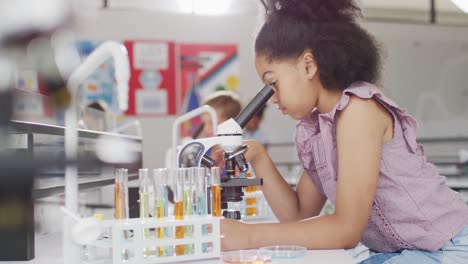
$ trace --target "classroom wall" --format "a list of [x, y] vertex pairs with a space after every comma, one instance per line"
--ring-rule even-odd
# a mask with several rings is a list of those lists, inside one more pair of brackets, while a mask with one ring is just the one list
[[[453, 27], [380, 23], [365, 23], [364, 27], [374, 34], [382, 44], [385, 55], [383, 86], [386, 93], [420, 120], [420, 136], [440, 136], [468, 135], [468, 27]], [[95, 19], [76, 29], [77, 37], [81, 39], [103, 40], [112, 39], [116, 40], [133, 39], [162, 39], [180, 41], [224, 43], [235, 43], [239, 44], [240, 72], [240, 86], [239, 91], [244, 99], [252, 98], [262, 86], [255, 72], [252, 50], [257, 19], [255, 15], [220, 17], [201, 17], [188, 15], [161, 14], [148, 12], [118, 11], [110, 11], [102, 10]], [[174, 117], [163, 117], [159, 118], [141, 118], [145, 142], [144, 149], [144, 167], [157, 167], [164, 166], [164, 157], [166, 149], [170, 146], [171, 128]], [[268, 108], [263, 128], [268, 132], [272, 142], [292, 142], [293, 138], [295, 122], [277, 112], [273, 106]], [[289, 151], [277, 151], [278, 159], [292, 159]]]

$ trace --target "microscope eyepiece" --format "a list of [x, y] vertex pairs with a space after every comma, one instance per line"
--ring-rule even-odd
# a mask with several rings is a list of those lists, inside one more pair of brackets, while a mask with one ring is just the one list
[[265, 85], [250, 102], [241, 112], [235, 119], [235, 120], [239, 125], [242, 128], [246, 127], [245, 126], [250, 120], [260, 109], [264, 107], [264, 106], [274, 93], [273, 89], [269, 85]]

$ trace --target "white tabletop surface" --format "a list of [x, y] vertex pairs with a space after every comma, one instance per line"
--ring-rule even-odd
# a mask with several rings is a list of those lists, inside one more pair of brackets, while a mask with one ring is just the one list
[[[30, 261], [0, 262], [0, 263], [19, 264], [62, 264], [63, 262], [62, 256], [61, 235], [62, 234], [59, 233], [36, 238], [36, 258]], [[308, 264], [312, 263], [317, 264], [321, 263], [334, 264], [351, 264], [355, 263], [347, 251], [340, 249], [336, 250], [309, 250], [304, 258], [300, 258], [288, 260], [286, 259], [277, 260], [273, 259], [271, 263], [281, 263]], [[225, 263], [220, 259], [216, 259], [208, 260], [206, 259], [201, 261], [194, 261], [190, 263], [211, 264], [218, 264]], [[188, 263], [187, 261], [182, 263]]]

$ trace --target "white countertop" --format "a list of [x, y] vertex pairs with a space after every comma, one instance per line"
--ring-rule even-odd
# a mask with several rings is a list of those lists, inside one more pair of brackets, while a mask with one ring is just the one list
[[[19, 264], [63, 264], [62, 256], [61, 233], [53, 234], [36, 238], [36, 258], [30, 261], [0, 262], [0, 263]], [[355, 263], [347, 251], [340, 249], [336, 250], [309, 250], [304, 258], [273, 260], [268, 263], [283, 263], [306, 264], [312, 263], [343, 264], [353, 264]], [[206, 259], [204, 260], [190, 262], [190, 263], [211, 264], [220, 264], [225, 263], [220, 259], [212, 259], [210, 260]], [[188, 263], [187, 261], [182, 263]]]

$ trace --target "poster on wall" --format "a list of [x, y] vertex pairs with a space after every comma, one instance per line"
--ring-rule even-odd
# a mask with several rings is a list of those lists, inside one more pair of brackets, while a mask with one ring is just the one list
[[[180, 113], [188, 112], [200, 106], [206, 97], [212, 93], [219, 90], [224, 90], [237, 91], [239, 83], [239, 78], [240, 64], [236, 44], [208, 44], [182, 43], [178, 45], [180, 57], [180, 78], [181, 92], [178, 98], [178, 105], [180, 105]], [[184, 124], [181, 133], [184, 136], [191, 136], [201, 123], [200, 119], [196, 118]]]
[[[122, 112], [119, 107], [114, 89], [115, 84], [114, 75], [115, 68], [113, 59], [109, 58], [97, 68], [91, 76], [82, 83], [82, 92], [81, 105], [88, 105], [94, 102], [100, 102], [105, 104], [110, 111], [116, 114], [121, 114]], [[100, 41], [94, 41], [84, 40], [78, 42], [76, 45], [81, 61], [84, 61], [86, 57], [90, 55], [102, 42]]]
[[26, 119], [33, 117], [40, 117], [44, 116], [49, 113], [47, 110], [47, 98], [44, 92], [40, 90], [39, 76], [36, 70], [30, 69], [18, 69], [16, 73], [16, 90], [14, 91], [15, 99], [13, 102], [13, 109], [15, 116], [15, 118]]
[[133, 40], [124, 42], [129, 54], [131, 73], [129, 88], [129, 107], [125, 114], [128, 115], [173, 115], [177, 113], [176, 104], [176, 77], [175, 44], [172, 42], [152, 40]]
[[33, 121], [48, 124], [63, 125], [62, 118], [60, 120], [56, 120], [57, 116], [57, 110], [47, 92], [46, 86], [47, 84], [41, 77], [40, 73], [35, 70], [36, 69], [18, 68], [16, 72], [16, 85], [13, 94], [14, 95], [13, 106], [14, 118], [25, 121]]

